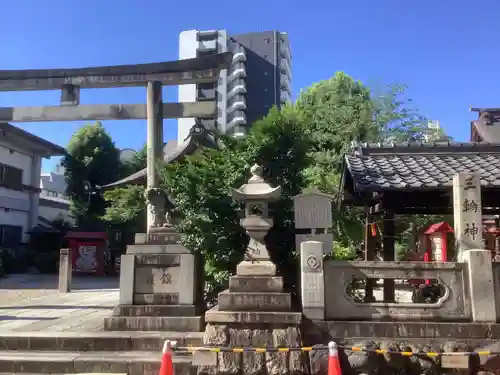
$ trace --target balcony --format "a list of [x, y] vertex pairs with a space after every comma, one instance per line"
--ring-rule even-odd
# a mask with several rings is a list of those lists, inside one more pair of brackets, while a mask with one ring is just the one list
[[279, 49], [281, 57], [281, 58], [286, 59], [289, 61], [291, 61], [291, 56], [290, 49], [288, 43], [285, 43], [281, 41], [280, 44]]
[[244, 62], [236, 62], [238, 63], [232, 65], [230, 74], [228, 76], [228, 82], [230, 82], [238, 78], [242, 78], [246, 77], [246, 67]]
[[202, 40], [217, 39], [218, 35], [218, 30], [205, 30], [203, 31], [199, 31], [197, 32], [197, 36], [198, 40]]
[[246, 116], [244, 112], [239, 110], [232, 113], [232, 114], [228, 116], [228, 120], [229, 120], [227, 124], [226, 131], [237, 126], [243, 125], [246, 124]]
[[290, 77], [290, 81], [292, 78], [292, 74], [291, 65], [289, 61], [290, 60], [284, 59], [282, 58], [280, 61], [280, 69], [282, 73], [287, 75]]
[[245, 80], [241, 78], [238, 78], [234, 80], [228, 85], [228, 91], [227, 96], [228, 100], [229, 100], [236, 95], [240, 94], [244, 94], [247, 92], [246, 89], [246, 84]]
[[213, 52], [217, 52], [217, 40], [204, 40], [198, 42], [198, 51], [204, 53]]
[[206, 86], [198, 85], [197, 92], [197, 101], [204, 101], [215, 100], [216, 98], [216, 89], [212, 83], [210, 88], [210, 86]]
[[281, 74], [280, 77], [280, 87], [282, 91], [287, 91], [291, 96], [291, 86], [290, 77], [287, 75]]
[[244, 47], [238, 44], [233, 48], [233, 55], [232, 62], [233, 64], [246, 61], [246, 53]]
[[282, 104], [289, 103], [293, 100], [292, 99], [291, 96], [289, 92], [285, 90], [281, 90], [283, 91], [280, 91], [280, 101]]
[[246, 100], [245, 96], [239, 94], [234, 96], [231, 100], [228, 100], [227, 107], [227, 113], [229, 114], [237, 110], [244, 110], [247, 108], [246, 104]]

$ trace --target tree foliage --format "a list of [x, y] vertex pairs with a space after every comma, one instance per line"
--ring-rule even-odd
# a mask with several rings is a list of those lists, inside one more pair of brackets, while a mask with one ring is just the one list
[[131, 160], [121, 162], [120, 176], [123, 178], [129, 176], [134, 173], [146, 168], [147, 160], [147, 146], [145, 143], [138, 152], [134, 154]]
[[207, 300], [213, 299], [218, 291], [227, 286], [228, 276], [234, 272], [236, 264], [242, 259], [248, 239], [239, 223], [242, 205], [232, 200], [231, 189], [239, 186], [246, 182], [249, 177], [249, 169], [256, 162], [264, 167], [264, 176], [273, 186], [282, 185], [282, 199], [274, 205], [274, 214], [275, 226], [267, 239], [274, 260], [289, 283], [295, 282], [288, 276], [294, 276], [297, 272], [284, 272], [294, 260], [294, 243], [292, 201], [291, 197], [299, 193], [304, 186], [301, 171], [306, 165], [307, 142], [304, 137], [301, 121], [294, 107], [280, 110], [272, 109], [268, 116], [254, 124], [248, 137], [237, 139], [221, 137], [222, 148], [218, 149], [207, 149], [196, 155], [189, 156], [179, 163], [168, 166], [162, 171], [164, 186], [176, 203], [177, 209], [183, 216], [178, 228], [184, 235], [184, 245], [203, 256], [205, 265]]
[[102, 196], [96, 193], [96, 187], [115, 181], [119, 178], [120, 166], [119, 151], [115, 146], [111, 138], [100, 123], [96, 123], [83, 126], [72, 137], [67, 148], [67, 153], [62, 162], [66, 170], [67, 194], [70, 198], [71, 202], [70, 210], [78, 226], [90, 228], [98, 228], [101, 222], [100, 218], [105, 212], [105, 202]]
[[[410, 100], [405, 97], [405, 87], [392, 85], [379, 95], [373, 94], [369, 88], [341, 72], [331, 78], [317, 83], [301, 93], [297, 101], [297, 107], [304, 114], [306, 133], [311, 139], [311, 147], [308, 154], [312, 162], [304, 172], [309, 186], [334, 195], [335, 199], [339, 198], [339, 189], [344, 155], [351, 146], [352, 142], [420, 142], [427, 129], [427, 120], [412, 109]], [[345, 254], [342, 258], [353, 258], [363, 242], [364, 211], [359, 208], [345, 208], [341, 210], [333, 209], [333, 232], [335, 240], [334, 252]]]

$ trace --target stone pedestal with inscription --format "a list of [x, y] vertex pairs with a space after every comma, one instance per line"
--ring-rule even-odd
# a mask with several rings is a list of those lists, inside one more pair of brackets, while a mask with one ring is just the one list
[[203, 319], [200, 315], [200, 303], [203, 297], [201, 264], [198, 258], [182, 245], [178, 244], [179, 236], [172, 227], [167, 228], [152, 228], [148, 234], [136, 234], [135, 245], [128, 245], [126, 254], [121, 257], [120, 284], [120, 301], [114, 312], [113, 316], [105, 319], [104, 330], [143, 331], [177, 331], [194, 332], [203, 330]]
[[481, 191], [480, 175], [471, 173], [459, 173], [453, 177], [454, 223], [454, 231], [456, 240], [457, 252], [457, 259], [460, 263], [466, 259], [465, 253], [472, 249], [484, 249], [483, 237], [482, 214]]
[[[258, 347], [275, 346], [288, 347], [301, 345], [300, 325], [302, 320], [302, 313], [291, 311], [291, 294], [283, 291], [283, 278], [276, 276], [276, 266], [270, 259], [264, 240], [269, 230], [273, 225], [273, 220], [268, 217], [268, 202], [280, 198], [281, 187], [273, 188], [262, 179], [260, 167], [254, 166], [251, 171], [252, 175], [248, 183], [233, 192], [234, 199], [245, 201], [245, 216], [240, 222], [250, 238], [244, 260], [237, 265], [236, 275], [230, 277], [228, 290], [221, 292], [218, 297], [218, 305], [205, 313], [206, 328], [204, 338], [204, 345], [245, 347], [250, 346]], [[229, 373], [238, 373], [239, 369], [244, 369], [244, 373], [306, 373], [306, 358], [302, 352], [284, 353], [218, 353], [217, 366], [200, 366], [197, 374]]]

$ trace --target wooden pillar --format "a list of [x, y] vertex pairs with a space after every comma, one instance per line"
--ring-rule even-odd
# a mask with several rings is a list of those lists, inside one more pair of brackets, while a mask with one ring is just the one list
[[[157, 163], [163, 158], [163, 147], [159, 147], [164, 143], [162, 137], [163, 131], [162, 98], [162, 86], [161, 82], [156, 81], [152, 81], [147, 83], [147, 170], [147, 188], [150, 189], [159, 187], [159, 179], [156, 167]], [[154, 217], [152, 213], [150, 203], [148, 203], [148, 211], [147, 224], [148, 232], [154, 222]]]
[[[395, 243], [394, 216], [393, 212], [386, 210], [383, 216], [383, 257], [384, 261], [395, 261]], [[384, 291], [383, 289], [384, 302], [395, 302], [395, 279], [384, 279]]]
[[[371, 261], [375, 260], [375, 256], [376, 236], [373, 235], [372, 230], [372, 224], [374, 219], [372, 215], [371, 216], [368, 209], [366, 214], [365, 221], [365, 236], [364, 240], [365, 246], [365, 261]], [[374, 279], [367, 279], [366, 281], [364, 302], [374, 302], [375, 300], [373, 292], [373, 288], [376, 280]]]

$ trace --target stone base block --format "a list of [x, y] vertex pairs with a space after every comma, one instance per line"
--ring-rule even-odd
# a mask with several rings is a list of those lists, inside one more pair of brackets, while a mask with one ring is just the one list
[[302, 313], [298, 312], [284, 312], [248, 311], [223, 311], [219, 310], [219, 306], [216, 306], [205, 313], [205, 322], [210, 323], [231, 324], [229, 323], [246, 324], [274, 324], [297, 325], [302, 323]]
[[222, 311], [251, 311], [255, 310], [260, 311], [289, 311], [291, 307], [291, 297], [290, 293], [248, 292], [232, 292], [227, 290], [218, 294], [219, 309]]
[[187, 317], [170, 317], [148, 316], [131, 317], [123, 316], [114, 316], [105, 318], [104, 323], [104, 330], [109, 331], [164, 331], [187, 332], [198, 332], [203, 330], [203, 318], [199, 316]]
[[283, 289], [283, 278], [276, 276], [240, 276], [236, 275], [230, 277], [229, 284], [229, 290], [232, 292], [281, 292]]
[[196, 306], [192, 305], [146, 305], [121, 305], [114, 308], [113, 313], [114, 316], [136, 317], [141, 316], [195, 316], [197, 312]]
[[[281, 352], [271, 353], [217, 353], [217, 364], [210, 366], [202, 365], [198, 366], [198, 375], [229, 374], [308, 374], [307, 353], [295, 351], [288, 353]], [[302, 342], [300, 328], [296, 326], [273, 327], [272, 325], [265, 329], [258, 328], [254, 329], [247, 327], [235, 328], [217, 324], [208, 324], [205, 330], [204, 341], [206, 345], [218, 346], [222, 347], [226, 346], [243, 347], [296, 347], [301, 346]]]
[[128, 245], [126, 251], [127, 254], [185, 254], [189, 254], [192, 252], [186, 248], [182, 245], [178, 244], [136, 244], [132, 245]]
[[241, 261], [237, 266], [237, 275], [244, 276], [276, 276], [276, 265], [270, 261]]
[[175, 244], [179, 243], [181, 239], [181, 235], [174, 230], [170, 228], [155, 228], [156, 230], [150, 229], [150, 234], [143, 233], [139, 233], [135, 234], [135, 244], [158, 244], [162, 245], [167, 244]]

